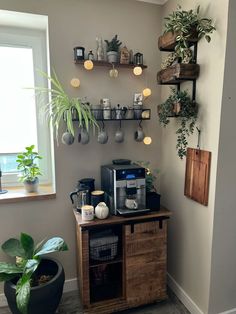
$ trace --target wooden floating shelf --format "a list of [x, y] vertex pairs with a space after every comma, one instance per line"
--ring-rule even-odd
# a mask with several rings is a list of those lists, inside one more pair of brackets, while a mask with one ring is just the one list
[[[178, 33], [166, 32], [168, 33], [166, 33], [159, 37], [158, 42], [158, 46], [160, 51], [167, 51], [172, 52], [175, 50], [176, 42], [176, 38], [178, 35]], [[195, 44], [198, 40], [197, 36], [193, 33], [193, 34], [188, 40], [189, 47], [190, 47]]]
[[[112, 68], [114, 64], [115, 69], [116, 68], [132, 68], [132, 69], [137, 66], [139, 66], [143, 69], [147, 68], [147, 66], [145, 65], [126, 64], [116, 63], [110, 63], [106, 61], [100, 61], [94, 60], [93, 63], [95, 67], [98, 66], [108, 67]], [[86, 60], [74, 60], [75, 64], [81, 64], [83, 65]]]
[[200, 70], [200, 66], [197, 64], [184, 64], [178, 63], [176, 64], [171, 66], [166, 69], [162, 70], [157, 73], [157, 83], [161, 85], [170, 84], [168, 85], [175, 84], [179, 84], [184, 81], [188, 81], [191, 80], [193, 81], [197, 79], [199, 75]]

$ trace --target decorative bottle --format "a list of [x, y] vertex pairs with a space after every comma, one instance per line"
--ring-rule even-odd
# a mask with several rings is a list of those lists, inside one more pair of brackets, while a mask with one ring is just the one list
[[97, 36], [96, 40], [97, 44], [97, 60], [100, 61], [104, 61], [104, 51], [103, 47], [102, 38], [98, 38]]

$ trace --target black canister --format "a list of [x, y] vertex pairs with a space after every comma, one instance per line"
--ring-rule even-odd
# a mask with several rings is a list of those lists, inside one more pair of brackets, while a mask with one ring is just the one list
[[95, 190], [95, 179], [91, 178], [84, 178], [80, 180], [79, 179], [78, 185], [79, 187], [82, 186], [84, 187], [85, 186], [89, 189], [90, 193]]
[[98, 190], [94, 190], [96, 191], [92, 191], [91, 194], [91, 205], [95, 206], [93, 207], [95, 208], [100, 202], [104, 202], [104, 191]]

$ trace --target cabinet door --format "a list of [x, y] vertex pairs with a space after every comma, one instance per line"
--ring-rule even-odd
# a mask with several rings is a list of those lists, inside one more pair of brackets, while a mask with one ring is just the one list
[[162, 228], [160, 228], [158, 221], [152, 222], [134, 224], [133, 227], [129, 225], [125, 226], [125, 247], [126, 265], [125, 269], [126, 279], [126, 294], [127, 302], [133, 305], [139, 305], [166, 298], [166, 236], [167, 224], [165, 220], [162, 224]]

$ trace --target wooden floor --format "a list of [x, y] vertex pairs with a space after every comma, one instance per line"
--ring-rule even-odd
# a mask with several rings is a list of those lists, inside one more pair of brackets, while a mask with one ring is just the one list
[[[170, 290], [168, 293], [169, 297], [168, 300], [158, 303], [134, 309], [121, 312], [119, 313], [126, 314], [191, 314], [176, 297]], [[77, 292], [73, 292], [65, 293], [63, 296], [61, 303], [56, 313], [57, 314], [83, 314], [82, 308], [79, 299]], [[7, 308], [0, 308], [0, 314], [11, 314], [10, 310]]]

